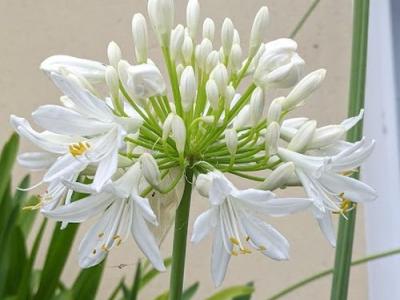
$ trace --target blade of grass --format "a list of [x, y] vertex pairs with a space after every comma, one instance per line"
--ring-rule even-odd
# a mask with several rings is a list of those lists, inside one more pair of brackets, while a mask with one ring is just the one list
[[182, 295], [182, 300], [191, 300], [193, 298], [199, 287], [199, 282], [196, 282], [190, 286], [186, 289], [184, 291]]
[[14, 133], [6, 143], [3, 148], [0, 158], [0, 168], [1, 172], [0, 187], [0, 200], [2, 200], [4, 194], [7, 187], [13, 166], [17, 155], [19, 144], [19, 139], [18, 135]]
[[240, 296], [250, 295], [254, 292], [254, 288], [253, 287], [244, 285], [245, 286], [236, 286], [230, 287], [218, 292], [212, 296], [206, 299], [209, 300], [230, 300], [233, 298]]
[[299, 22], [293, 30], [290, 35], [290, 38], [295, 38], [297, 34], [301, 29], [312, 13], [320, 2], [320, 0], [314, 0], [308, 9]]
[[[153, 268], [147, 272], [143, 275], [140, 283], [139, 290], [143, 288], [152, 280], [158, 275], [160, 274], [160, 272]], [[164, 260], [164, 264], [167, 269], [171, 264], [172, 260], [171, 258], [170, 258], [168, 258]]]
[[141, 281], [141, 277], [142, 267], [140, 259], [137, 264], [136, 270], [132, 286], [130, 293], [130, 296], [128, 300], [136, 300], [138, 295], [139, 290]]
[[101, 281], [104, 269], [105, 264], [105, 260], [99, 264], [91, 268], [82, 270], [79, 274], [74, 283], [71, 289], [72, 294], [74, 299], [79, 299], [92, 300], [96, 299], [96, 295]]

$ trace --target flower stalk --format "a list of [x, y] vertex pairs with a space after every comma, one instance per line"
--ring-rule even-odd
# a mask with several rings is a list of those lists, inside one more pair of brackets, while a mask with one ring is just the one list
[[[367, 58], [368, 27], [369, 9], [369, 0], [354, 0], [353, 33], [352, 60], [349, 105], [349, 116], [355, 116], [364, 106], [365, 87]], [[336, 254], [331, 293], [331, 300], [347, 299], [352, 254], [356, 217], [356, 207], [347, 213], [346, 217], [340, 216], [338, 235]], [[361, 122], [348, 133], [347, 139], [350, 143], [358, 140], [362, 137], [362, 124]], [[359, 178], [359, 172], [353, 176]]]

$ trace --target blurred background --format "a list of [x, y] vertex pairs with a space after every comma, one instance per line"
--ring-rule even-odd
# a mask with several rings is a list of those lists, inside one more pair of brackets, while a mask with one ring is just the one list
[[[37, 106], [48, 103], [58, 103], [60, 95], [50, 81], [39, 69], [39, 65], [46, 57], [56, 54], [65, 54], [101, 61], [107, 61], [106, 47], [113, 39], [122, 48], [124, 58], [132, 61], [134, 51], [131, 36], [131, 18], [135, 12], [146, 13], [146, 0], [118, 0], [114, 1], [98, 0], [45, 0], [39, 1], [17, 0], [0, 0], [0, 123], [0, 144], [4, 143], [12, 131], [8, 123], [9, 114], [16, 114], [29, 119], [29, 115]], [[397, 81], [394, 54], [400, 50], [400, 37], [390, 34], [400, 19], [400, 1], [375, 0], [371, 2], [370, 43], [367, 95], [366, 134], [377, 139], [377, 149], [365, 167], [363, 176], [368, 183], [377, 188], [380, 198], [377, 202], [359, 208], [353, 257], [358, 258], [370, 253], [394, 248], [400, 244], [400, 237], [394, 228], [400, 228], [399, 202], [393, 195], [399, 195], [399, 170], [398, 165], [396, 90], [400, 85]], [[326, 68], [329, 74], [323, 86], [297, 114], [317, 119], [320, 125], [337, 123], [346, 117], [351, 53], [352, 0], [326, 1], [322, 0], [296, 38], [301, 56], [306, 60], [308, 72], [318, 68]], [[334, 251], [324, 239], [312, 217], [307, 212], [287, 218], [270, 220], [291, 241], [291, 259], [286, 262], [275, 262], [258, 254], [236, 257], [232, 260], [223, 287], [254, 281], [256, 290], [255, 299], [262, 299], [304, 277], [333, 266]], [[240, 0], [201, 0], [202, 17], [211, 16], [220, 27], [225, 16], [230, 16], [241, 35], [242, 44], [247, 44], [253, 17], [260, 7], [267, 4], [270, 10], [271, 22], [266, 34], [267, 40], [288, 36], [311, 4], [312, 0], [253, 0], [244, 2]], [[392, 299], [400, 299], [400, 288], [394, 283], [399, 278], [400, 262], [398, 258], [389, 258], [369, 265], [352, 268], [349, 299]], [[132, 278], [137, 260], [141, 256], [133, 242], [130, 240], [110, 253], [97, 299], [106, 299], [112, 289], [123, 277]], [[201, 281], [200, 289], [196, 299], [203, 299], [213, 291], [209, 267], [212, 240], [208, 239], [196, 247], [189, 244], [186, 271], [186, 284]], [[286, 297], [285, 299], [329, 299], [331, 277], [326, 277]], [[169, 273], [158, 277], [142, 295], [140, 299], [151, 299], [168, 288]], [[70, 282], [79, 271], [76, 254], [77, 242], [63, 274], [66, 283]], [[191, 224], [199, 213], [207, 207], [207, 201], [195, 194], [191, 215]], [[161, 66], [161, 57], [154, 35], [151, 35], [150, 56]], [[186, 0], [176, 0], [177, 22], [184, 23]], [[171, 254], [172, 238], [171, 233], [162, 246], [162, 252], [165, 257]], [[19, 180], [26, 172], [17, 166], [14, 176]], [[22, 140], [22, 150], [30, 150], [30, 145]], [[248, 182], [235, 180], [239, 186], [247, 186]], [[86, 228], [82, 226], [78, 235], [78, 241]], [[34, 175], [33, 183], [37, 182], [39, 177]], [[302, 195], [302, 190], [295, 190], [298, 195]], [[38, 263], [44, 262], [43, 253]], [[51, 236], [49, 231], [44, 238]], [[121, 264], [127, 265], [118, 269]]]

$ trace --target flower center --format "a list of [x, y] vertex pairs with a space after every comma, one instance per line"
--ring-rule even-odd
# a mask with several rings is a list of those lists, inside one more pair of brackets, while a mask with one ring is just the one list
[[76, 143], [69, 145], [69, 152], [70, 152], [72, 156], [76, 157], [77, 156], [83, 155], [90, 147], [90, 144], [87, 142], [78, 142], [80, 143]]

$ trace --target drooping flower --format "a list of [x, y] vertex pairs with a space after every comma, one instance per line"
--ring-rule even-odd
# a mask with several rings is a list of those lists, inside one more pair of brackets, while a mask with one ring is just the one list
[[210, 208], [195, 220], [191, 242], [197, 243], [205, 237], [210, 231], [214, 231], [213, 250], [211, 261], [211, 269], [214, 282], [217, 287], [221, 284], [225, 275], [231, 255], [248, 254], [252, 252], [249, 247], [273, 259], [280, 260], [288, 259], [289, 242], [275, 228], [261, 220], [256, 214], [261, 214], [280, 216], [287, 215], [307, 208], [311, 203], [308, 199], [290, 198], [277, 198], [272, 192], [252, 189], [238, 190], [221, 172], [213, 172], [206, 175], [200, 175], [196, 184], [201, 195], [209, 198]]

